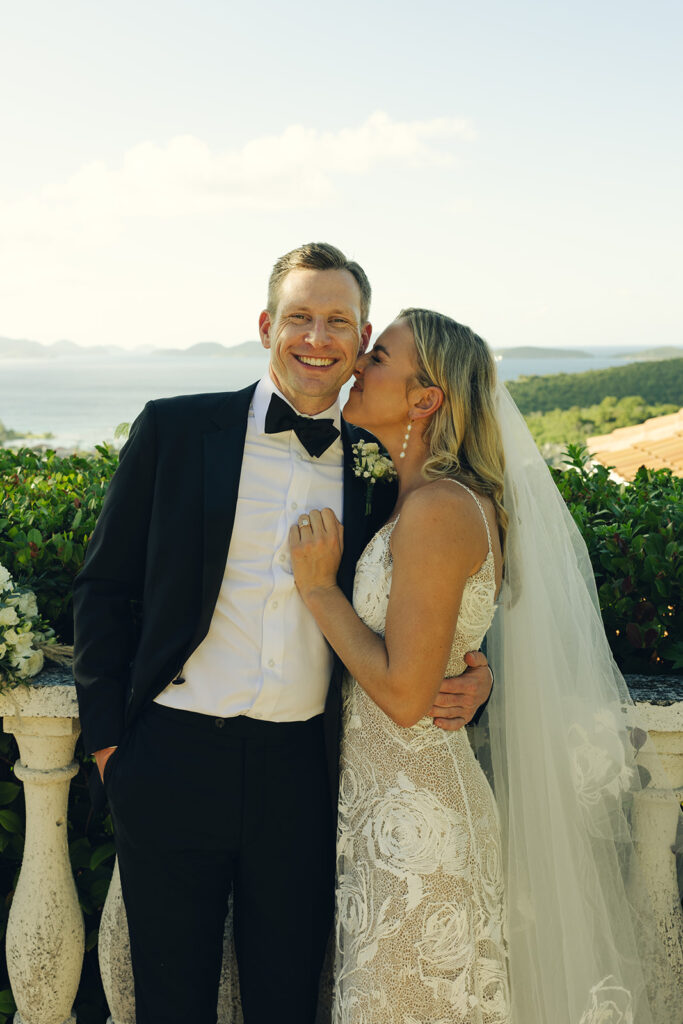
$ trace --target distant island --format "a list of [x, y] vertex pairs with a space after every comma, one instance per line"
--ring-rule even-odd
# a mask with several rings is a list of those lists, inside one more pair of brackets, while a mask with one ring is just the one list
[[246, 341], [233, 346], [226, 346], [217, 342], [201, 342], [184, 349], [156, 349], [152, 351], [155, 356], [177, 356], [224, 357], [257, 357], [263, 355], [266, 351], [259, 341]]
[[[25, 339], [12, 339], [0, 336], [0, 358], [48, 358], [82, 356], [103, 356], [132, 354], [130, 350], [117, 346], [108, 345], [98, 346], [82, 346], [68, 340], [60, 340], [48, 345]], [[151, 346], [143, 346], [132, 351], [137, 355], [150, 352]]]
[[591, 353], [578, 349], [568, 349], [528, 346], [523, 346], [499, 349], [494, 350], [495, 357], [521, 359], [551, 359], [555, 358], [559, 359], [576, 358], [594, 358]]
[[143, 345], [130, 348], [115, 345], [83, 346], [68, 340], [60, 340], [51, 344], [44, 344], [26, 339], [12, 339], [0, 336], [0, 358], [16, 358], [21, 359], [71, 357], [95, 357], [118, 356], [138, 357], [142, 355], [185, 356], [199, 356], [204, 357], [225, 356], [256, 357], [265, 351], [259, 341], [249, 340], [233, 346], [227, 346], [217, 342], [201, 342], [184, 349], [159, 348], [149, 345]]

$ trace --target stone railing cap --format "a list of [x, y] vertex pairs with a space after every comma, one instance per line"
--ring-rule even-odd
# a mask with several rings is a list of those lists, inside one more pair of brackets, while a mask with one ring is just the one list
[[632, 698], [635, 702], [663, 706], [667, 706], [683, 701], [683, 676], [651, 676], [631, 674], [625, 676], [625, 680], [629, 689]]
[[0, 716], [22, 715], [32, 717], [77, 718], [79, 713], [75, 686], [71, 669], [57, 666], [48, 666], [26, 685], [22, 684], [0, 694]]

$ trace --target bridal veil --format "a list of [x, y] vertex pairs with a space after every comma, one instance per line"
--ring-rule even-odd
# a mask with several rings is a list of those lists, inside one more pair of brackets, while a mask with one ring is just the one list
[[506, 460], [505, 505], [509, 518], [505, 577], [494, 622], [487, 636], [487, 652], [496, 681], [483, 726], [475, 731], [475, 746], [490, 745], [490, 770], [503, 828], [514, 1024], [671, 1024], [683, 1020], [683, 1007], [661, 1006], [662, 982], [672, 967], [657, 932], [631, 826], [633, 803], [649, 777], [639, 764], [644, 733], [638, 730], [634, 705], [613, 659], [603, 628], [592, 569], [586, 547], [520, 414], [504, 386], [497, 385], [497, 402]]

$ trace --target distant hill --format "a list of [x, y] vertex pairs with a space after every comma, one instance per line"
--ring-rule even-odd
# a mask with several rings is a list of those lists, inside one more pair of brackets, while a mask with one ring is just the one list
[[154, 350], [153, 354], [159, 356], [196, 356], [213, 358], [218, 357], [250, 357], [262, 355], [266, 352], [259, 341], [247, 341], [233, 346], [226, 346], [217, 342], [201, 342], [184, 349], [160, 349]]
[[64, 356], [74, 357], [87, 356], [126, 356], [133, 357], [150, 354], [165, 356], [196, 356], [207, 357], [238, 356], [245, 357], [261, 355], [264, 351], [259, 341], [249, 340], [231, 347], [217, 342], [202, 342], [183, 349], [160, 349], [145, 345], [129, 349], [117, 345], [83, 346], [68, 340], [60, 340], [48, 345], [25, 339], [12, 339], [0, 336], [0, 358], [40, 359]]
[[228, 355], [247, 357], [261, 355], [266, 352], [260, 341], [246, 341], [237, 345], [229, 347], [227, 351]]
[[0, 336], [0, 357], [11, 358], [26, 358], [41, 357], [47, 355], [46, 347], [36, 342], [24, 339], [11, 339]]
[[66, 339], [60, 340], [48, 345], [25, 339], [11, 339], [4, 337], [0, 337], [0, 358], [54, 358], [62, 356], [105, 356], [117, 354], [131, 354], [131, 351], [119, 346], [112, 345], [96, 346], [82, 346]]
[[523, 415], [575, 407], [586, 407], [598, 404], [608, 395], [618, 399], [637, 395], [647, 404], [671, 403], [678, 407], [683, 406], [683, 358], [659, 361], [632, 362], [627, 365], [614, 368], [571, 374], [562, 373], [542, 376], [526, 376], [507, 382], [506, 386]]
[[619, 358], [639, 360], [645, 361], [650, 360], [664, 360], [683, 357], [683, 348], [672, 346], [663, 346], [646, 349], [635, 353], [624, 353], [620, 354]]
[[594, 358], [591, 353], [577, 349], [566, 349], [545, 347], [525, 346], [505, 348], [495, 350], [494, 354], [503, 358], [526, 359], [549, 359], [556, 358], [560, 359], [575, 358]]

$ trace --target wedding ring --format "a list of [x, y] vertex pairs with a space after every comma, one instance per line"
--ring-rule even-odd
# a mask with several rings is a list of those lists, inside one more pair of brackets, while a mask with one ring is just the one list
[[302, 517], [302, 518], [299, 524], [300, 528], [306, 527], [310, 527], [310, 519], [307, 517]]

